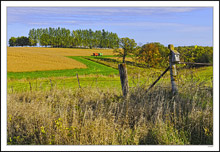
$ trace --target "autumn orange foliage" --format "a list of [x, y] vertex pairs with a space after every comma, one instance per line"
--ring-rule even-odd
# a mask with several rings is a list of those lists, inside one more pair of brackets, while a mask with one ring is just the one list
[[143, 45], [141, 49], [139, 50], [137, 60], [142, 63], [146, 64], [152, 67], [154, 67], [158, 65], [161, 61], [162, 59], [161, 55], [159, 51], [159, 49], [157, 45], [153, 43], [149, 43], [144, 45]]

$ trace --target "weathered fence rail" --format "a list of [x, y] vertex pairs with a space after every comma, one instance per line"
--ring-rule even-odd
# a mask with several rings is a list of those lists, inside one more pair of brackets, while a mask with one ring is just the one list
[[196, 65], [200, 65], [209, 66], [213, 66], [213, 64], [209, 63], [201, 63], [187, 62], [179, 62], [179, 64], [183, 64]]
[[146, 93], [160, 80], [160, 78], [162, 78], [165, 73], [170, 69], [170, 66], [168, 67], [167, 68], [158, 78], [147, 90]]

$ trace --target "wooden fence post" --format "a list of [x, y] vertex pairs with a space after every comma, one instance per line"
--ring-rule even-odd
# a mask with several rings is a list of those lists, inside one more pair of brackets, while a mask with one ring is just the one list
[[76, 73], [77, 78], [78, 82], [79, 88], [81, 88], [78, 76], [78, 73]]
[[170, 69], [171, 84], [172, 86], [172, 93], [174, 94], [178, 93], [177, 84], [176, 86], [176, 81], [177, 73], [176, 66], [175, 64], [179, 62], [179, 54], [175, 49], [174, 51], [174, 47], [173, 44], [169, 44], [168, 47], [170, 51], [169, 61]]
[[32, 91], [31, 82], [29, 80], [30, 91]]
[[53, 88], [52, 80], [50, 78], [50, 82], [51, 86], [50, 90], [54, 89]]
[[13, 86], [11, 86], [12, 92], [13, 94]]
[[36, 90], [38, 90], [37, 85], [37, 78], [36, 81]]
[[127, 74], [126, 64], [124, 63], [118, 65], [120, 77], [122, 88], [123, 96], [126, 97], [128, 93], [129, 89], [128, 79]]

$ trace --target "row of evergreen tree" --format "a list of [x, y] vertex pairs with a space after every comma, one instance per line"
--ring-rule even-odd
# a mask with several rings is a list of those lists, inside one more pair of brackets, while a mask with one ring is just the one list
[[87, 30], [74, 30], [70, 31], [69, 29], [63, 28], [57, 27], [59, 28], [54, 28], [48, 27], [50, 28], [42, 28], [34, 29], [34, 28], [29, 31], [29, 37], [24, 37], [24, 36], [16, 38], [15, 37], [11, 37], [9, 41], [9, 45], [12, 46], [36, 46], [38, 42], [41, 46], [59, 47], [68, 48], [73, 47], [94, 48], [119, 48], [119, 40], [120, 40], [117, 34], [115, 33], [110, 32], [103, 30], [105, 29], [93, 31], [91, 29]]

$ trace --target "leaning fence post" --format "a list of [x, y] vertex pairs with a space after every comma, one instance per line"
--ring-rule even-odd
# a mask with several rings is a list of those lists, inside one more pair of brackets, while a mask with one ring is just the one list
[[120, 77], [122, 88], [123, 96], [126, 97], [128, 93], [129, 89], [128, 80], [127, 74], [126, 65], [127, 64], [123, 63], [118, 65]]
[[172, 89], [172, 93], [174, 94], [178, 93], [177, 84], [176, 86], [176, 81], [177, 73], [176, 66], [175, 64], [180, 62], [179, 55], [180, 55], [178, 51], [177, 53], [176, 49], [175, 51], [174, 48], [173, 44], [169, 44], [168, 47], [170, 51], [169, 61], [170, 67], [170, 73], [171, 81]]

